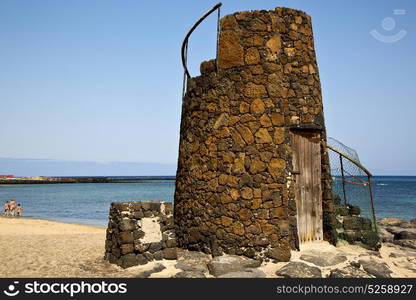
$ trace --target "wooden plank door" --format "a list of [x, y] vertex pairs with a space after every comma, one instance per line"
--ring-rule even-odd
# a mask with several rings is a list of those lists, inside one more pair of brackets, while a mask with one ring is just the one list
[[321, 163], [320, 134], [313, 132], [297, 132], [292, 132], [293, 162], [293, 168], [295, 180], [295, 194], [297, 209], [297, 223], [299, 240], [300, 244], [308, 242], [323, 240], [322, 198], [321, 185]]

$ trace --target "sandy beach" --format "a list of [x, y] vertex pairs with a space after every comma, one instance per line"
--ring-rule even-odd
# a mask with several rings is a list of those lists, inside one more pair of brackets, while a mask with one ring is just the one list
[[[10, 218], [0, 217], [0, 277], [136, 277], [142, 272], [153, 267], [153, 262], [147, 265], [124, 269], [103, 261], [105, 234], [106, 227], [90, 226], [20, 218]], [[172, 265], [173, 261], [165, 261], [166, 266]]]
[[[20, 218], [8, 218], [0, 217], [0, 277], [145, 277], [170, 278], [183, 271], [177, 267], [178, 260], [165, 260], [149, 263], [145, 265], [124, 269], [103, 260], [105, 233], [105, 227], [90, 226]], [[317, 266], [312, 263], [300, 259], [304, 254], [320, 256], [325, 255], [344, 256], [348, 259], [331, 266], [321, 267], [322, 277], [327, 277], [334, 268], [346, 268], [350, 263], [365, 259], [387, 264], [392, 272], [391, 277], [416, 277], [416, 250], [407, 249], [390, 243], [384, 243], [379, 253], [366, 250], [358, 246], [341, 243], [336, 247], [324, 242], [310, 244], [304, 247], [299, 251], [292, 251], [292, 262], [303, 262], [310, 266]], [[264, 263], [258, 268], [268, 277], [276, 277], [276, 271], [285, 266], [287, 262], [275, 263]], [[205, 277], [213, 277], [206, 268]], [[203, 258], [205, 262], [210, 259], [208, 256]], [[185, 255], [181, 260], [187, 263]], [[200, 265], [201, 261], [193, 263]]]

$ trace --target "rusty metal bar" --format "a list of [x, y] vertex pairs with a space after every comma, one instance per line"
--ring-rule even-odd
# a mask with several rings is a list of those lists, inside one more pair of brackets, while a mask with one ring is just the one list
[[217, 33], [216, 50], [216, 59], [215, 61], [216, 69], [218, 72], [218, 53], [219, 43], [220, 27], [220, 14], [221, 4], [218, 8], [217, 23]]
[[343, 163], [342, 159], [342, 155], [340, 153], [339, 155], [340, 160], [340, 164], [342, 179], [342, 183], [344, 198], [344, 202], [345, 206], [347, 204], [347, 200], [345, 186], [345, 177]]
[[372, 185], [371, 176], [368, 175], [369, 189], [371, 201], [372, 209], [372, 217], [374, 225], [374, 228], [376, 233], [378, 232], [377, 227], [377, 225], [375, 215], [375, 211], [374, 200], [373, 196]]

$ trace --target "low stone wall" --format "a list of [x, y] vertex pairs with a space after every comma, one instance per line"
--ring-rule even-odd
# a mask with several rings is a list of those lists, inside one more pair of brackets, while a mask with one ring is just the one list
[[337, 226], [336, 224], [337, 229], [338, 237], [352, 244], [360, 243], [363, 246], [377, 251], [380, 247], [380, 240], [378, 235], [373, 228], [370, 219], [360, 216], [361, 211], [360, 207], [351, 205], [339, 205], [334, 212], [336, 212]]
[[172, 203], [158, 202], [127, 202], [125, 203], [112, 203], [110, 207], [109, 222], [107, 229], [105, 248], [105, 259], [124, 268], [146, 263], [153, 260], [172, 259], [177, 259], [177, 245], [174, 227], [173, 212]]

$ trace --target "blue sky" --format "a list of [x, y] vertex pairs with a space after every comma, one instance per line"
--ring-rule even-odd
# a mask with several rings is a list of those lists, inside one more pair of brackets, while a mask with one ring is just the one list
[[[1, 0], [0, 8], [0, 157], [108, 162], [112, 161], [158, 163], [175, 166], [177, 159], [181, 105], [182, 71], [180, 57], [180, 46], [185, 33], [198, 17], [217, 1], [194, 1], [64, 0]], [[357, 150], [364, 165], [377, 174], [416, 175], [416, 145], [414, 119], [416, 108], [416, 56], [416, 2], [412, 0], [386, 1], [331, 1], [327, 0], [241, 1], [223, 1], [222, 15], [238, 11], [256, 9], [272, 9], [277, 6], [284, 6], [303, 10], [312, 16], [317, 56], [322, 85], [328, 134]], [[190, 40], [189, 63], [192, 75], [198, 75], [200, 62], [215, 57], [215, 16], [201, 25]], [[393, 36], [405, 29], [406, 35], [396, 43], [385, 43], [374, 38], [369, 32], [374, 29], [384, 36]], [[393, 9], [405, 9], [405, 14], [395, 15]]]

